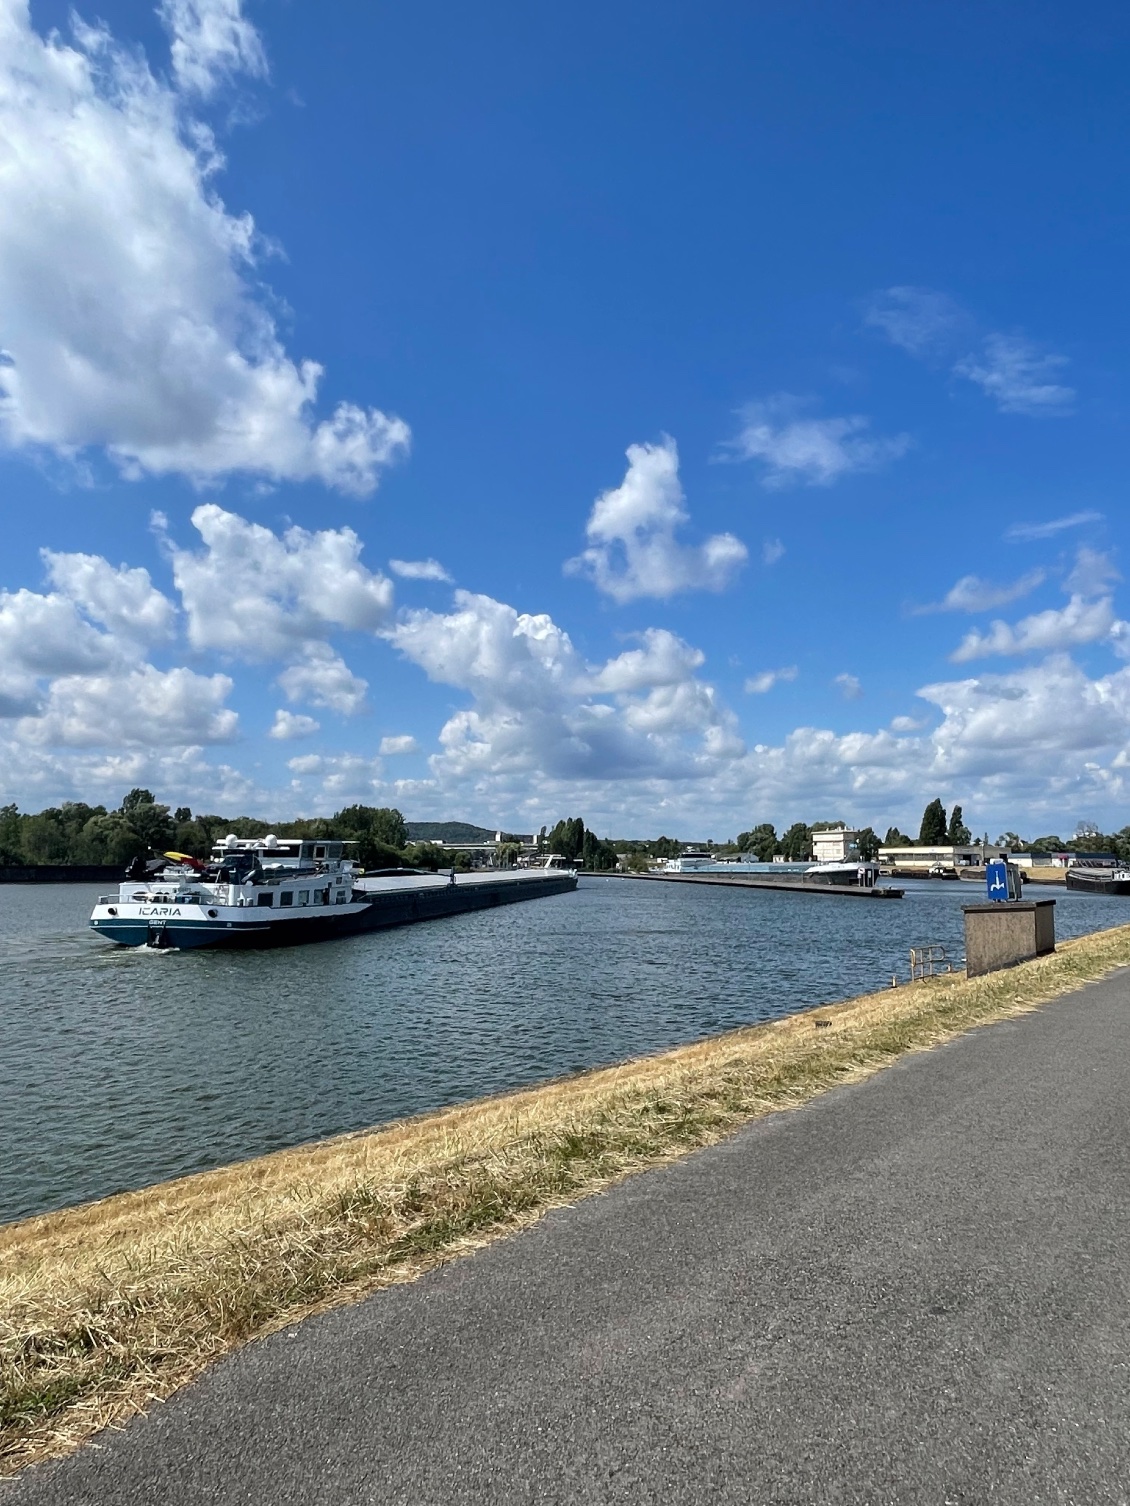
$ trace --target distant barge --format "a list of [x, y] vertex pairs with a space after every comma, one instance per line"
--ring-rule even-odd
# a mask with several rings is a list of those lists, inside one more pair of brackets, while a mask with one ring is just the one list
[[175, 852], [153, 865], [137, 864], [115, 894], [99, 898], [89, 921], [94, 932], [119, 945], [160, 949], [259, 948], [328, 940], [535, 899], [576, 889], [577, 874], [569, 869], [522, 870], [512, 873], [388, 874], [366, 879], [342, 853], [346, 844], [336, 841], [287, 841], [270, 836], [249, 841], [230, 836], [215, 848], [209, 864]]
[[904, 889], [883, 885], [864, 886], [806, 880], [803, 876], [783, 875], [779, 877], [697, 872], [660, 872], [635, 874], [631, 873], [614, 875], [650, 882], [686, 883], [702, 885], [721, 885], [731, 887], [743, 887], [827, 896], [852, 897], [862, 899], [901, 899], [904, 895]]

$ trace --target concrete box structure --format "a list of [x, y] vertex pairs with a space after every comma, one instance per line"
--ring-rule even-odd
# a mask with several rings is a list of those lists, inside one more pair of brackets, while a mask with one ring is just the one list
[[853, 860], [858, 857], [859, 849], [858, 840], [860, 832], [841, 826], [812, 832], [813, 861], [818, 862], [840, 862]]
[[967, 977], [979, 976], [1055, 950], [1054, 898], [1028, 901], [989, 902], [964, 907], [966, 966]]

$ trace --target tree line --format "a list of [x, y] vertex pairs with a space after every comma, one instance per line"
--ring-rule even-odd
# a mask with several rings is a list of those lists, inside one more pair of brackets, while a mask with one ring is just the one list
[[[33, 814], [22, 812], [13, 803], [0, 807], [0, 867], [59, 865], [126, 867], [135, 857], [173, 851], [207, 859], [215, 843], [230, 833], [241, 838], [259, 838], [272, 832], [282, 838], [354, 841], [353, 857], [363, 867], [469, 868], [474, 864], [471, 852], [453, 853], [436, 843], [411, 841], [403, 815], [398, 809], [353, 804], [329, 816], [274, 823], [251, 817], [193, 813], [191, 809], [159, 803], [148, 789], [131, 789], [117, 809], [71, 801]], [[538, 846], [594, 871], [616, 867], [617, 851], [587, 828], [581, 817], [559, 821], [548, 834], [543, 826]], [[519, 837], [504, 832], [500, 856], [503, 863], [514, 862], [521, 850]]]
[[[279, 837], [352, 840], [356, 859], [365, 868], [410, 866], [431, 869], [473, 866], [471, 853], [455, 853], [431, 842], [411, 842], [404, 816], [394, 808], [351, 805], [330, 816], [272, 823], [252, 817], [203, 814], [157, 802], [148, 789], [131, 789], [117, 809], [70, 802], [35, 813], [21, 812], [14, 803], [0, 807], [0, 866], [81, 865], [126, 866], [134, 857], [173, 850], [206, 859], [215, 843], [230, 832], [241, 838], [262, 837], [273, 831]], [[580, 817], [571, 817], [539, 832], [538, 847], [592, 872], [612, 869], [623, 859], [629, 867], [646, 868], [651, 860], [677, 857], [687, 844], [666, 834], [652, 840], [612, 840], [599, 838]], [[771, 823], [760, 823], [739, 834], [735, 842], [706, 845], [720, 857], [741, 854], [760, 862], [811, 860], [814, 834], [845, 823], [796, 821], [779, 834]], [[948, 812], [939, 798], [926, 805], [916, 839], [891, 825], [882, 839], [870, 825], [859, 832], [860, 857], [873, 861], [881, 846], [969, 846], [973, 840], [959, 804]], [[1081, 823], [1072, 839], [1052, 834], [1027, 840], [1011, 830], [999, 835], [996, 844], [1017, 851], [1103, 851], [1130, 863], [1130, 826], [1106, 835], [1091, 823]], [[515, 862], [521, 850], [518, 837], [504, 834], [500, 857], [503, 864]]]

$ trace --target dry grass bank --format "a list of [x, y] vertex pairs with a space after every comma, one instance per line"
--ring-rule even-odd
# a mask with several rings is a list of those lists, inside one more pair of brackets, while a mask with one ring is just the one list
[[182, 1386], [219, 1354], [301, 1316], [416, 1275], [628, 1175], [718, 1140], [754, 1116], [801, 1104], [833, 1084], [865, 1077], [909, 1051], [925, 1049], [980, 1024], [1030, 1009], [1130, 961], [1130, 925], [1065, 944], [1056, 955], [975, 980], [958, 975], [905, 986], [532, 1090], [257, 1160], [0, 1228], [0, 1474], [68, 1448]]

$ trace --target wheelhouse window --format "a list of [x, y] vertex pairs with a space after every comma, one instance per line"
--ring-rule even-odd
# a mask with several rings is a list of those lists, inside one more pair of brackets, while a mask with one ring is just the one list
[[293, 891], [281, 891], [279, 897], [279, 902], [280, 906], [285, 907], [292, 906], [293, 902]]
[[309, 891], [298, 891], [296, 898], [296, 903], [301, 906], [308, 906], [309, 902]]
[[273, 906], [274, 896], [272, 892], [260, 893], [257, 898], [257, 903], [259, 907], [269, 907]]
[[317, 860], [324, 860], [326, 856], [326, 847], [323, 845], [319, 845], [314, 847], [314, 858]]

